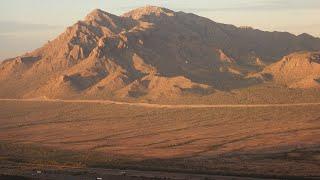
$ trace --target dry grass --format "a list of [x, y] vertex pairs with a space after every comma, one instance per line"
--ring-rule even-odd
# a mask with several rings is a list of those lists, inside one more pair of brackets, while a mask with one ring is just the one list
[[[35, 144], [40, 147], [46, 147], [42, 156], [36, 156], [37, 153], [30, 153], [40, 159], [46, 159], [42, 162], [50, 161], [50, 156], [56, 163], [86, 165], [104, 167], [112, 165], [125, 165], [138, 168], [150, 168], [172, 170], [189, 170], [201, 172], [277, 175], [313, 176], [320, 175], [319, 153], [320, 141], [320, 106], [271, 108], [239, 108], [167, 109], [145, 108], [114, 105], [84, 104], [43, 103], [27, 102], [0, 102], [0, 140], [20, 144]], [[50, 153], [50, 149], [59, 149], [63, 152], [76, 153], [76, 158], [67, 153], [58, 155], [47, 156], [46, 152]], [[28, 152], [27, 147], [25, 151], [12, 151], [13, 154], [23, 154]], [[2, 154], [9, 148], [2, 146]], [[28, 155], [22, 155], [19, 159], [23, 159]]]

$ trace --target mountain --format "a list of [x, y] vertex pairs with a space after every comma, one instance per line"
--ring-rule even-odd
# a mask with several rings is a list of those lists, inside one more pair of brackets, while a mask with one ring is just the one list
[[278, 84], [286, 86], [290, 88], [299, 88], [303, 89], [312, 88], [320, 88], [320, 52], [297, 52], [284, 57], [283, 59], [267, 67], [259, 74], [264, 80], [268, 81], [272, 81]]
[[127, 98], [141, 98], [160, 99], [164, 97], [201, 96], [218, 92], [222, 92], [256, 85], [266, 82], [261, 76], [250, 76], [253, 74], [258, 73], [270, 64], [275, 63], [284, 56], [299, 51], [320, 51], [320, 39], [304, 34], [298, 36], [283, 32], [267, 32], [247, 27], [239, 27], [214, 22], [206, 18], [193, 14], [181, 12], [175, 12], [164, 8], [148, 6], [128, 12], [121, 16], [117, 16], [98, 9], [93, 11], [82, 20], [70, 27], [62, 34], [42, 47], [24, 55], [4, 61], [0, 66], [0, 97], [20, 97], [27, 98], [36, 97], [59, 98], [108, 98], [112, 97]]

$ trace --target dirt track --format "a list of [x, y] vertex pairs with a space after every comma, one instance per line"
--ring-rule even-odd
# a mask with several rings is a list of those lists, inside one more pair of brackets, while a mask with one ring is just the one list
[[161, 104], [139, 103], [135, 103], [125, 102], [106, 100], [72, 100], [50, 99], [0, 99], [0, 101], [12, 101], [33, 102], [54, 102], [75, 103], [84, 103], [97, 104], [95, 103], [102, 104], [106, 104], [125, 105], [142, 107], [153, 108], [169, 108], [173, 109], [186, 108], [244, 108], [265, 107], [285, 107], [304, 106], [315, 106], [320, 105], [320, 103], [303, 103], [281, 104], [232, 104], [210, 105], [202, 104], [182, 105], [184, 104], [178, 105], [169, 105]]

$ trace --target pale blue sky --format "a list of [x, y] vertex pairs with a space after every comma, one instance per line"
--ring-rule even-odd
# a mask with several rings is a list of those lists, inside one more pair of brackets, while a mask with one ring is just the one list
[[192, 12], [199, 15], [207, 17], [215, 21], [241, 26], [245, 25], [269, 31], [288, 31], [295, 34], [299, 34], [305, 32], [320, 37], [320, 0], [1, 0], [0, 5], [0, 59], [15, 56], [40, 46], [48, 40], [53, 38], [63, 31], [68, 26], [83, 18], [89, 12], [93, 9], [98, 8], [102, 9], [111, 13], [119, 15], [131, 9], [142, 6], [149, 5], [153, 5], [165, 7], [178, 11]]

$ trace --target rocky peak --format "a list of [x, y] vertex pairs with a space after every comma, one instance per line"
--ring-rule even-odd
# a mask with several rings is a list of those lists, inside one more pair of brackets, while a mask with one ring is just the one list
[[116, 33], [116, 34], [121, 32], [132, 28], [136, 26], [137, 24], [138, 23], [134, 20], [128, 17], [120, 17], [109, 13], [99, 9], [96, 9], [87, 15], [84, 21], [86, 23], [98, 28], [106, 28], [112, 32], [112, 33]]
[[315, 38], [313, 36], [307, 33], [303, 33], [297, 36], [301, 38], [309, 39], [312, 38], [310, 39]]
[[124, 14], [123, 17], [131, 17], [133, 19], [140, 19], [146, 16], [154, 16], [158, 17], [163, 15], [168, 16], [174, 16], [175, 12], [171, 10], [165, 8], [154, 6], [146, 6], [144, 7], [138, 8], [129, 12]]
[[116, 16], [106, 12], [100, 9], [95, 9], [89, 13], [86, 17], [85, 20], [87, 21], [100, 19], [109, 18], [116, 17]]

